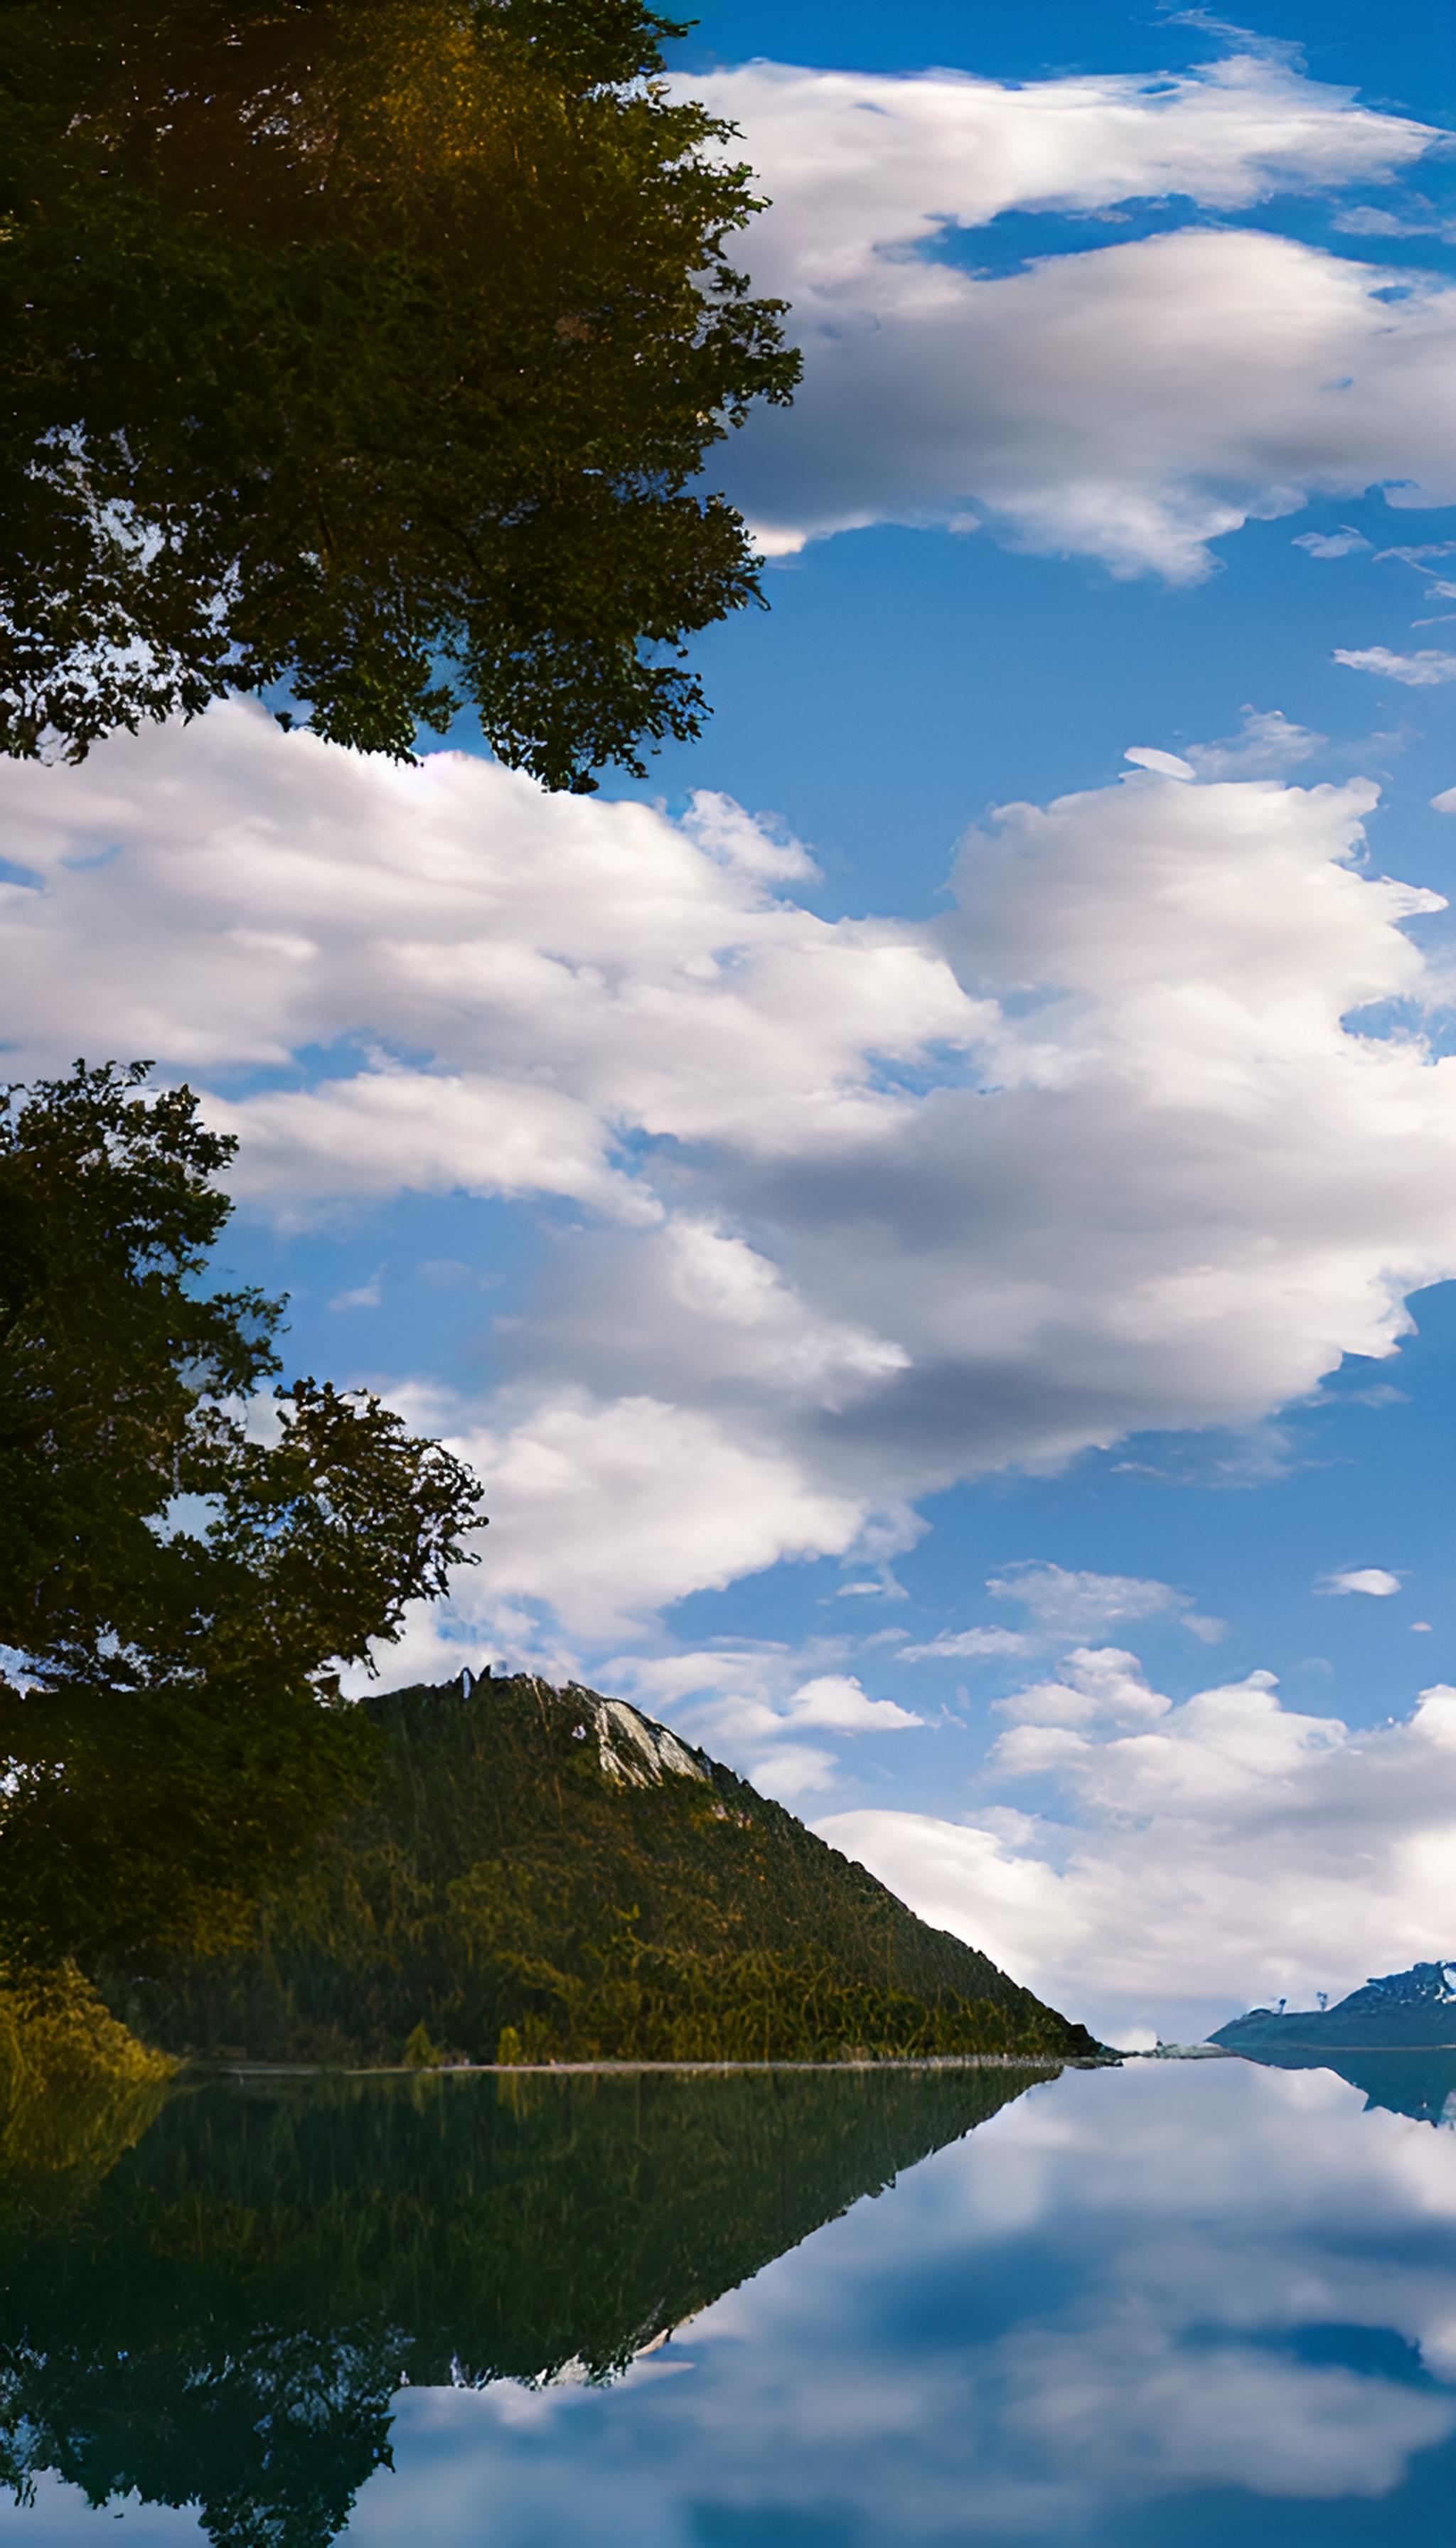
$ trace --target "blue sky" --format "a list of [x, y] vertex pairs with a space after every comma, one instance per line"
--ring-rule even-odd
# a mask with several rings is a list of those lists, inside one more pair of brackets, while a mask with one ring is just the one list
[[1343, 1986], [1456, 1941], [1456, 1737], [1424, 1690], [1456, 1678], [1449, 1485], [1456, 1345], [1456, 1091], [1451, 1003], [1456, 782], [1456, 296], [1450, 36], [1427, 8], [1292, 7], [1236, 29], [1200, 12], [921, 6], [708, 8], [674, 71], [738, 122], [774, 204], [743, 248], [764, 287], [788, 291], [807, 371], [799, 402], [721, 452], [721, 477], [765, 538], [769, 601], [700, 644], [712, 724], [587, 807], [546, 800], [476, 756], [401, 775], [277, 732], [251, 708], [0, 780], [19, 1069], [145, 1050], [243, 1136], [229, 1265], [290, 1293], [298, 1364], [381, 1387], [479, 1460], [494, 1523], [453, 1613], [420, 1622], [388, 1679], [496, 1657], [630, 1693], [791, 1801], [922, 1906], [1107, 2030], [1205, 2025], [1260, 1994]]

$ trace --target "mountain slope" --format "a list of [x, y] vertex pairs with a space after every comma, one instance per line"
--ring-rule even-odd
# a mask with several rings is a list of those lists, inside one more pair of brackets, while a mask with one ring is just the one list
[[1227, 2024], [1209, 2040], [1236, 2051], [1270, 2048], [1350, 2049], [1456, 2048], [1456, 1963], [1422, 1962], [1402, 1973], [1372, 1979], [1332, 2008], [1319, 2011], [1281, 2012], [1258, 2009]]
[[110, 1997], [141, 2032], [173, 2050], [253, 2058], [397, 2063], [408, 2042], [475, 2059], [835, 2059], [847, 2054], [1008, 2052], [1052, 2059], [1094, 2053], [1095, 2043], [958, 1940], [928, 1927], [875, 1880], [727, 1770], [622, 1702], [521, 1677], [403, 1690], [364, 1702], [382, 1737], [382, 1776], [369, 1803], [335, 1828], [287, 1896], [266, 1905], [256, 1952], [141, 1985], [107, 1976]]

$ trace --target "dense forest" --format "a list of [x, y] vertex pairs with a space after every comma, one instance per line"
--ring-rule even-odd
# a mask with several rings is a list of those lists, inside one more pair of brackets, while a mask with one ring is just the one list
[[378, 1772], [367, 1800], [340, 1814], [287, 1887], [263, 1903], [249, 1951], [178, 1963], [151, 1978], [102, 1970], [109, 2003], [146, 2040], [201, 2056], [356, 2064], [600, 2059], [768, 2060], [994, 2052], [1056, 2059], [1095, 2054], [1096, 2043], [958, 1940], [926, 1926], [876, 1880], [734, 1774], [618, 1702], [527, 1676], [375, 1695], [364, 1702], [380, 1739]]

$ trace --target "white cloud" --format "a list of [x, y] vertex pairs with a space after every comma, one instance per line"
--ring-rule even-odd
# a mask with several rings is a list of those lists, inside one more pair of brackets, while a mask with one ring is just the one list
[[1023, 1731], [1000, 1737], [994, 1755], [1004, 1768], [1041, 1767], [1042, 1753], [1033, 1735], [1042, 1728], [1084, 1728], [1097, 1724], [1149, 1725], [1168, 1713], [1172, 1702], [1149, 1687], [1137, 1657], [1121, 1649], [1080, 1647], [1065, 1658], [1060, 1681], [1033, 1684], [993, 1705], [995, 1713], [1007, 1716]]
[[973, 1658], [1019, 1656], [1030, 1652], [1035, 1641], [1024, 1633], [997, 1627], [975, 1627], [964, 1630], [943, 1632], [926, 1643], [906, 1645], [900, 1649], [898, 1660], [905, 1662], [928, 1660], [967, 1660]]
[[423, 1259], [414, 1266], [415, 1279], [434, 1290], [478, 1290], [489, 1286], [491, 1278], [482, 1276], [478, 1269], [461, 1259]]
[[1359, 650], [1334, 650], [1333, 660], [1348, 668], [1372, 673], [1410, 686], [1435, 686], [1456, 680], [1456, 655], [1433, 649], [1421, 649], [1412, 654], [1400, 654], [1382, 645]]
[[1427, 199], [1417, 195], [1406, 198], [1406, 208], [1400, 212], [1387, 207], [1353, 206], [1339, 210], [1333, 215], [1333, 227], [1349, 234], [1377, 237], [1436, 237], [1449, 241], [1456, 240], [1456, 221], [1441, 215]]
[[633, 1396], [599, 1403], [578, 1392], [533, 1396], [511, 1420], [508, 1397], [500, 1407], [500, 1422], [486, 1427], [446, 1401], [406, 1405], [416, 1419], [443, 1433], [481, 1478], [491, 1518], [484, 1583], [461, 1588], [460, 1602], [527, 1601], [551, 1606], [569, 1632], [600, 1638], [612, 1636], [641, 1613], [793, 1556], [841, 1553], [855, 1541], [866, 1516], [864, 1504], [820, 1488], [785, 1450], [705, 1411]]
[[1401, 1576], [1383, 1568], [1354, 1568], [1332, 1572], [1321, 1579], [1315, 1588], [1318, 1592], [1328, 1594], [1361, 1594], [1379, 1597], [1388, 1597], [1399, 1593], [1402, 1588]]
[[996, 1599], [1015, 1601], [1027, 1609], [1040, 1632], [1054, 1635], [1095, 1633], [1119, 1623], [1156, 1616], [1171, 1616], [1206, 1642], [1215, 1642], [1223, 1632], [1223, 1623], [1199, 1615], [1189, 1595], [1158, 1580], [1126, 1577], [1087, 1570], [1069, 1570], [1045, 1561], [1016, 1561], [988, 1581], [987, 1589]]
[[264, 1201], [286, 1219], [317, 1220], [320, 1202], [361, 1203], [401, 1191], [562, 1195], [633, 1218], [643, 1201], [606, 1163], [602, 1125], [589, 1106], [554, 1089], [479, 1072], [426, 1072], [382, 1060], [366, 1072], [310, 1090], [294, 1088], [231, 1102], [214, 1098], [208, 1112], [218, 1128], [239, 1137], [243, 1151], [231, 1184], [239, 1198]]
[[758, 283], [789, 297], [807, 371], [793, 410], [755, 417], [732, 456], [733, 485], [771, 553], [876, 520], [971, 527], [980, 514], [1030, 548], [1090, 553], [1119, 573], [1193, 579], [1209, 570], [1208, 542], [1254, 518], [1382, 484], [1400, 505], [1452, 501], [1456, 480], [1445, 423], [1456, 365], [1456, 291], [1257, 229], [1192, 228], [1038, 259], [1019, 273], [988, 277], [937, 252], [955, 231], [972, 231], [1009, 209], [1090, 213], [1172, 195], [1227, 214], [1289, 188], [1324, 188], [1399, 171], [1437, 139], [1429, 129], [1375, 113], [1262, 53], [1161, 81], [1090, 76], [1007, 87], [952, 74], [891, 78], [756, 63], [693, 83], [743, 131], [772, 204], [746, 244]]
[[1191, 763], [1179, 756], [1151, 747], [1133, 747], [1126, 750], [1124, 757], [1127, 762], [1165, 777], [1182, 780], [1192, 780], [1197, 774]]
[[1312, 759], [1325, 745], [1327, 738], [1289, 719], [1278, 709], [1263, 711], [1245, 705], [1238, 735], [1208, 744], [1191, 746], [1188, 757], [1197, 775], [1203, 778], [1245, 778], [1280, 775]]
[[808, 865], [719, 798], [701, 798], [681, 825], [645, 804], [554, 797], [494, 765], [447, 752], [401, 770], [278, 731], [258, 709], [228, 704], [192, 726], [111, 743], [75, 772], [15, 765], [2, 774], [8, 839], [43, 887], [0, 886], [0, 919], [14, 962], [6, 1038], [21, 1070], [67, 1054], [79, 1024], [89, 1050], [158, 1053], [188, 1071], [288, 1066], [303, 1046], [364, 1046], [370, 1061], [309, 1088], [287, 1085], [217, 1111], [246, 1138], [250, 1189], [290, 1207], [408, 1188], [558, 1193], [606, 1209], [661, 1217], [606, 1160], [620, 1126], [679, 1142], [723, 1138], [772, 1150], [806, 1131], [893, 1124], [900, 1110], [872, 1082], [875, 1051], [907, 1061], [975, 1030], [976, 1013], [925, 934], [880, 921], [827, 923], [771, 889], [786, 861], [796, 876]]
[[750, 1782], [763, 1793], [790, 1805], [802, 1796], [834, 1786], [839, 1772], [835, 1756], [806, 1745], [785, 1745], [758, 1761], [748, 1773]]
[[1441, 980], [1403, 926], [1440, 901], [1359, 864], [1373, 788], [1167, 780], [1148, 771], [1046, 808], [1010, 806], [961, 846], [955, 912], [941, 922], [823, 921], [785, 890], [804, 856], [716, 799], [686, 827], [644, 805], [553, 798], [491, 765], [443, 755], [410, 772], [363, 762], [238, 707], [98, 749], [81, 769], [0, 769], [7, 842], [41, 883], [0, 886], [14, 1074], [134, 1050], [225, 1090], [208, 1107], [243, 1137], [238, 1182], [258, 1206], [294, 1220], [412, 1189], [563, 1194], [578, 1212], [540, 1255], [525, 1310], [495, 1335], [500, 1389], [423, 1407], [488, 1476], [491, 1586], [513, 1606], [558, 1602], [577, 1636], [794, 1555], [847, 1557], [865, 1581], [917, 1537], [914, 1500], [954, 1480], [1016, 1464], [1051, 1465], [1133, 1431], [1255, 1424], [1352, 1353], [1388, 1355], [1407, 1327], [1406, 1293], [1456, 1272], [1456, 1065], [1410, 1037], [1358, 1033], [1361, 1006], [1440, 996]]
[[790, 1698], [788, 1711], [790, 1722], [850, 1733], [902, 1730], [922, 1725], [924, 1720], [891, 1700], [875, 1700], [868, 1696], [857, 1677], [826, 1674], [806, 1682]]
[[382, 1264], [364, 1284], [342, 1290], [331, 1298], [328, 1305], [331, 1311], [342, 1312], [357, 1309], [375, 1309], [381, 1306], [383, 1299], [383, 1281], [385, 1268]]
[[1441, 791], [1430, 800], [1433, 809], [1445, 813], [1456, 813], [1456, 787]]
[[[1278, 191], [1324, 188], [1393, 173], [1420, 158], [1439, 136], [1431, 128], [1354, 105], [1351, 92], [1312, 81], [1265, 52], [1230, 55], [1203, 69], [1163, 78], [1089, 74], [1009, 85], [945, 70], [904, 77], [808, 68], [764, 60], [683, 81], [682, 87], [740, 126], [772, 209], [752, 233], [757, 271], [774, 289], [858, 287], [953, 228], [977, 228], [1011, 210], [1092, 213], [1138, 201], [1181, 195], [1224, 213], [1250, 207]], [[911, 267], [927, 294], [926, 269]]]
[[734, 489], [772, 552], [870, 522], [953, 523], [973, 503], [1018, 544], [1043, 552], [1091, 554], [1121, 576], [1152, 572], [1186, 583], [1210, 572], [1210, 543], [1254, 519], [1286, 514], [1314, 496], [1357, 493], [1379, 483], [1399, 506], [1456, 501], [1456, 469], [1442, 425], [1456, 375], [1456, 288], [1326, 253], [1268, 232], [1189, 229], [1045, 259], [1021, 273], [987, 280], [937, 265], [932, 308], [897, 275], [873, 306], [840, 308], [815, 336], [811, 311], [799, 315], [811, 358], [794, 410], [754, 420], [735, 458]]
[[1307, 532], [1296, 536], [1292, 544], [1305, 550], [1314, 558], [1320, 560], [1333, 560], [1368, 549], [1371, 545], [1361, 533], [1352, 527], [1345, 526], [1333, 533]]
[[[1149, 1689], [1128, 1656], [1074, 1659], [1064, 1683], [1022, 1693], [992, 1760], [1012, 1793], [1044, 1798], [1042, 1811], [990, 1807], [960, 1822], [875, 1810], [837, 1815], [818, 1826], [837, 1846], [863, 1861], [925, 1917], [976, 1943], [1010, 1970], [1116, 2042], [1136, 2027], [1199, 2036], [1237, 2009], [1285, 1996], [1308, 2005], [1320, 1987], [1340, 1995], [1372, 1973], [1451, 1952], [1456, 1933], [1456, 1690], [1434, 1686], [1405, 1720], [1366, 1732], [1281, 1705], [1272, 1676], [1263, 1672], [1174, 1704]], [[1067, 1799], [1065, 1812], [1046, 1805], [1048, 1785]]]

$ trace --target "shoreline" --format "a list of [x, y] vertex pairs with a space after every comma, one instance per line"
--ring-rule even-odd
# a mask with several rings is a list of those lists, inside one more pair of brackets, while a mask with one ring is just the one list
[[443, 2079], [455, 2077], [545, 2078], [572, 2076], [661, 2074], [722, 2075], [789, 2071], [826, 2075], [893, 2069], [946, 2070], [983, 2068], [1030, 2069], [1054, 2074], [1068, 2067], [1090, 2069], [1119, 2066], [1124, 2056], [1111, 2051], [1104, 2056], [1013, 2054], [998, 2053], [929, 2056], [892, 2056], [837, 2061], [781, 2060], [747, 2061], [600, 2060], [526, 2064], [457, 2062], [437, 2065], [377, 2065], [353, 2068], [336, 2065], [184, 2059], [177, 2078], [383, 2078]]

